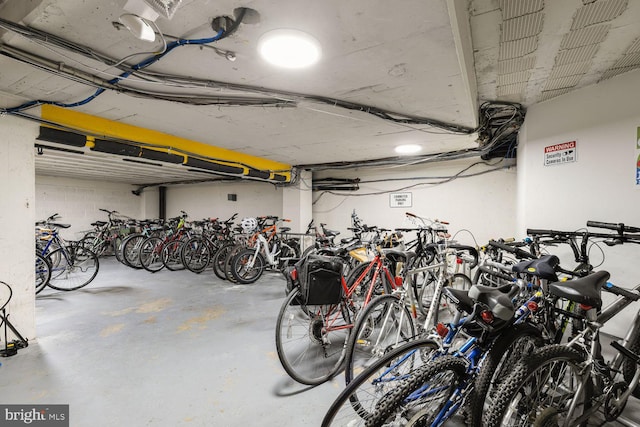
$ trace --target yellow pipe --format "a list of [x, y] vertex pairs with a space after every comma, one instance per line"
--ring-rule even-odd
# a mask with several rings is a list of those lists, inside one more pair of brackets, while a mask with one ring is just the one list
[[[41, 119], [66, 127], [100, 136], [122, 139], [141, 143], [143, 148], [178, 154], [186, 154], [185, 160], [189, 156], [220, 161], [220, 163], [244, 168], [246, 175], [248, 171], [247, 166], [258, 170], [274, 172], [285, 176], [288, 182], [291, 176], [291, 165], [237, 152], [230, 150], [148, 129], [122, 123], [51, 105], [41, 105]], [[87, 136], [87, 146], [93, 143], [94, 137]]]

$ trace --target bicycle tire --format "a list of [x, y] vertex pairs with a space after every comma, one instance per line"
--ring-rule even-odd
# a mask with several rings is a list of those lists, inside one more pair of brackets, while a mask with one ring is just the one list
[[342, 391], [333, 402], [326, 413], [321, 425], [323, 427], [364, 426], [374, 412], [377, 402], [393, 388], [403, 381], [410, 372], [432, 359], [434, 353], [439, 350], [439, 346], [434, 340], [427, 338], [422, 338], [393, 349], [375, 362], [352, 380]]
[[[483, 426], [489, 427], [508, 426], [533, 426], [538, 418], [548, 417], [547, 408], [560, 406], [564, 406], [574, 398], [582, 402], [583, 411], [589, 410], [592, 391], [591, 379], [587, 379], [583, 395], [578, 397], [575, 388], [580, 380], [580, 372], [585, 361], [585, 355], [565, 345], [554, 344], [544, 347], [522, 360], [505, 380], [496, 392], [496, 398], [483, 416]], [[544, 398], [543, 402], [537, 402], [537, 396]], [[571, 426], [577, 425], [573, 421], [569, 420]], [[587, 422], [582, 422], [580, 426], [586, 426]], [[553, 399], [559, 401], [554, 404]], [[562, 420], [560, 425], [566, 421]]]
[[162, 260], [164, 267], [171, 271], [177, 271], [182, 270], [186, 268], [182, 261], [182, 250], [184, 246], [184, 242], [179, 240], [180, 241], [175, 241], [169, 242], [163, 245], [161, 254]]
[[300, 289], [295, 289], [286, 298], [277, 317], [275, 336], [277, 354], [284, 369], [290, 377], [301, 384], [312, 385], [318, 385], [334, 377], [343, 366], [346, 344], [352, 327], [349, 310], [343, 302], [337, 305], [300, 305]]
[[181, 256], [183, 265], [190, 271], [198, 274], [203, 272], [211, 262], [212, 246], [207, 239], [200, 236], [195, 236], [188, 240], [183, 247]]
[[348, 384], [360, 373], [391, 350], [415, 338], [416, 330], [410, 311], [396, 295], [381, 295], [372, 300], [359, 315], [350, 336], [347, 346], [345, 360], [345, 383]]
[[242, 284], [250, 284], [256, 282], [262, 275], [266, 267], [266, 263], [261, 253], [256, 253], [256, 249], [246, 248], [236, 253], [231, 260], [230, 270], [235, 282]]
[[[393, 424], [396, 420], [401, 424], [428, 426], [432, 424], [454, 392], [461, 387], [467, 376], [466, 371], [467, 365], [462, 358], [454, 356], [443, 356], [433, 360], [417, 369], [401, 384], [392, 390], [380, 400], [376, 410], [366, 425], [370, 427], [380, 427], [384, 424], [389, 423]], [[389, 421], [393, 417], [393, 421]]]
[[163, 240], [155, 235], [144, 240], [139, 251], [141, 266], [146, 270], [154, 273], [164, 268], [164, 264], [162, 261]]
[[227, 280], [225, 272], [225, 261], [228, 253], [236, 244], [226, 244], [216, 251], [212, 259], [213, 273], [219, 278], [223, 280]]
[[135, 234], [129, 236], [123, 241], [122, 246], [122, 261], [125, 265], [135, 269], [141, 269], [143, 268], [140, 261], [140, 248], [142, 244], [146, 238], [143, 234]]
[[470, 427], [481, 427], [482, 415], [488, 408], [495, 397], [496, 391], [520, 359], [527, 356], [543, 345], [543, 339], [541, 331], [532, 325], [524, 323], [515, 325], [503, 331], [493, 343], [482, 360], [481, 365], [472, 388], [467, 398], [466, 425]]
[[227, 280], [233, 283], [238, 283], [232, 271], [232, 260], [238, 253], [246, 248], [246, 246], [240, 244], [236, 244], [228, 251], [224, 261], [223, 268], [224, 273], [226, 280]]
[[70, 291], [79, 289], [88, 285], [96, 276], [99, 270], [99, 261], [97, 256], [91, 251], [80, 245], [69, 245], [51, 252], [47, 258], [57, 258], [59, 255], [59, 261], [55, 267], [52, 266], [52, 274], [48, 286], [54, 289], [62, 291]]
[[50, 280], [52, 272], [50, 263], [46, 258], [41, 255], [36, 253], [35, 256], [35, 293], [37, 294], [41, 292], [48, 284]]

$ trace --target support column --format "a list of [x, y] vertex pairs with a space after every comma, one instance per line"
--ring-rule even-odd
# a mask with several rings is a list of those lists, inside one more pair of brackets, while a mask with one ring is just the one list
[[289, 225], [294, 233], [304, 233], [309, 223], [312, 219], [312, 171], [300, 170], [299, 175], [298, 184], [283, 188], [283, 217], [292, 221]]
[[[0, 198], [2, 205], [0, 212], [0, 222], [3, 228], [0, 238], [0, 280], [10, 285], [13, 293], [7, 308], [10, 321], [24, 337], [30, 339], [35, 337], [35, 242], [34, 232], [35, 212], [35, 180], [34, 143], [38, 133], [38, 127], [36, 123], [10, 116], [0, 117]], [[8, 299], [4, 286], [0, 286], [0, 307]], [[12, 341], [15, 337], [10, 335], [7, 341]], [[2, 344], [4, 347], [4, 335]]]

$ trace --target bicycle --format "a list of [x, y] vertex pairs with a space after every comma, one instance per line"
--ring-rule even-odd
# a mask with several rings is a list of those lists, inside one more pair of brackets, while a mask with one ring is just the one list
[[286, 266], [290, 260], [297, 259], [300, 257], [298, 246], [287, 239], [283, 239], [279, 233], [285, 233], [291, 229], [288, 227], [280, 227], [278, 230], [278, 223], [291, 221], [286, 219], [278, 219], [272, 216], [273, 224], [267, 226], [250, 238], [250, 246], [240, 250], [230, 259], [230, 270], [233, 277], [236, 282], [242, 284], [248, 284], [256, 282], [262, 275], [264, 271], [268, 266], [282, 270], [283, 266]]
[[[369, 366], [347, 386], [331, 406], [321, 426], [340, 425], [358, 426], [401, 425], [441, 425], [461, 407], [473, 386], [475, 377], [485, 364], [493, 366], [504, 357], [505, 349], [531, 347], [538, 339], [540, 331], [526, 324], [510, 327], [516, 323], [514, 316], [519, 313], [518, 319], [524, 319], [529, 311], [524, 305], [517, 312], [510, 298], [521, 288], [515, 284], [508, 290], [475, 285], [470, 291], [445, 288], [444, 293], [456, 303], [460, 310], [454, 321], [447, 326], [441, 324], [437, 329], [437, 333], [391, 350]], [[464, 336], [470, 337], [455, 351], [456, 346]], [[462, 312], [471, 314], [462, 318]], [[492, 346], [499, 341], [501, 346]], [[471, 425], [476, 425], [476, 421], [470, 421]]]
[[47, 284], [51, 288], [62, 291], [76, 290], [88, 285], [97, 275], [99, 268], [99, 261], [97, 256], [79, 242], [63, 241], [58, 232], [58, 228], [69, 228], [71, 225], [51, 222], [59, 217], [57, 213], [45, 220], [38, 223], [37, 236], [40, 255], [44, 257], [50, 267], [51, 276]]
[[201, 273], [211, 264], [214, 254], [227, 242], [231, 239], [231, 234], [233, 230], [232, 225], [238, 213], [221, 223], [217, 218], [203, 221], [195, 224], [202, 226], [203, 230], [201, 235], [197, 235], [189, 239], [183, 247], [181, 256], [183, 265], [192, 272], [197, 273]]
[[[630, 290], [617, 287], [609, 282], [609, 272], [599, 271], [578, 279], [551, 284], [548, 289], [551, 294], [580, 304], [583, 310], [572, 314], [580, 325], [580, 329], [568, 343], [550, 345], [542, 348], [522, 361], [503, 383], [498, 392], [499, 397], [490, 408], [483, 420], [487, 426], [561, 425], [568, 426], [586, 425], [588, 419], [602, 407], [606, 421], [613, 421], [621, 414], [629, 396], [635, 393], [640, 377], [640, 357], [637, 352], [640, 340], [640, 309], [634, 322], [621, 343], [615, 341], [610, 344], [617, 352], [611, 361], [606, 361], [602, 355], [599, 334], [601, 327], [633, 302], [640, 300], [640, 285]], [[588, 221], [586, 225], [616, 230], [617, 234], [609, 236], [610, 240], [604, 242], [611, 246], [626, 243], [640, 243], [640, 235], [626, 233], [640, 233], [640, 228], [617, 224]], [[618, 296], [613, 302], [603, 307], [602, 290]]]
[[317, 385], [335, 376], [343, 366], [346, 344], [353, 326], [352, 317], [365, 307], [376, 294], [389, 293], [398, 286], [385, 261], [385, 250], [378, 248], [376, 255], [350, 283], [342, 273], [344, 262], [340, 257], [329, 257], [312, 254], [298, 263], [289, 273], [296, 284], [283, 303], [276, 322], [276, 346], [279, 359], [283, 367], [290, 377], [303, 384]]
[[[93, 252], [99, 257], [114, 254], [119, 261], [121, 261], [119, 249], [124, 237], [132, 231], [126, 222], [121, 218], [115, 218], [119, 214], [116, 210], [112, 211], [105, 209], [98, 209], [101, 211], [107, 213], [108, 221], [97, 221], [91, 224], [95, 229], [86, 233], [80, 241], [82, 245]], [[127, 221], [132, 221], [129, 217]]]

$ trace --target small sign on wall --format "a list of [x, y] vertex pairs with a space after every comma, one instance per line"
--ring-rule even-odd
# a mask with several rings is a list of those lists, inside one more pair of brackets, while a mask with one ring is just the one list
[[577, 158], [577, 141], [570, 141], [545, 147], [544, 150], [544, 166], [548, 166], [568, 163], [575, 162]]
[[390, 208], [399, 208], [412, 207], [412, 192], [404, 192], [402, 193], [390, 193]]

